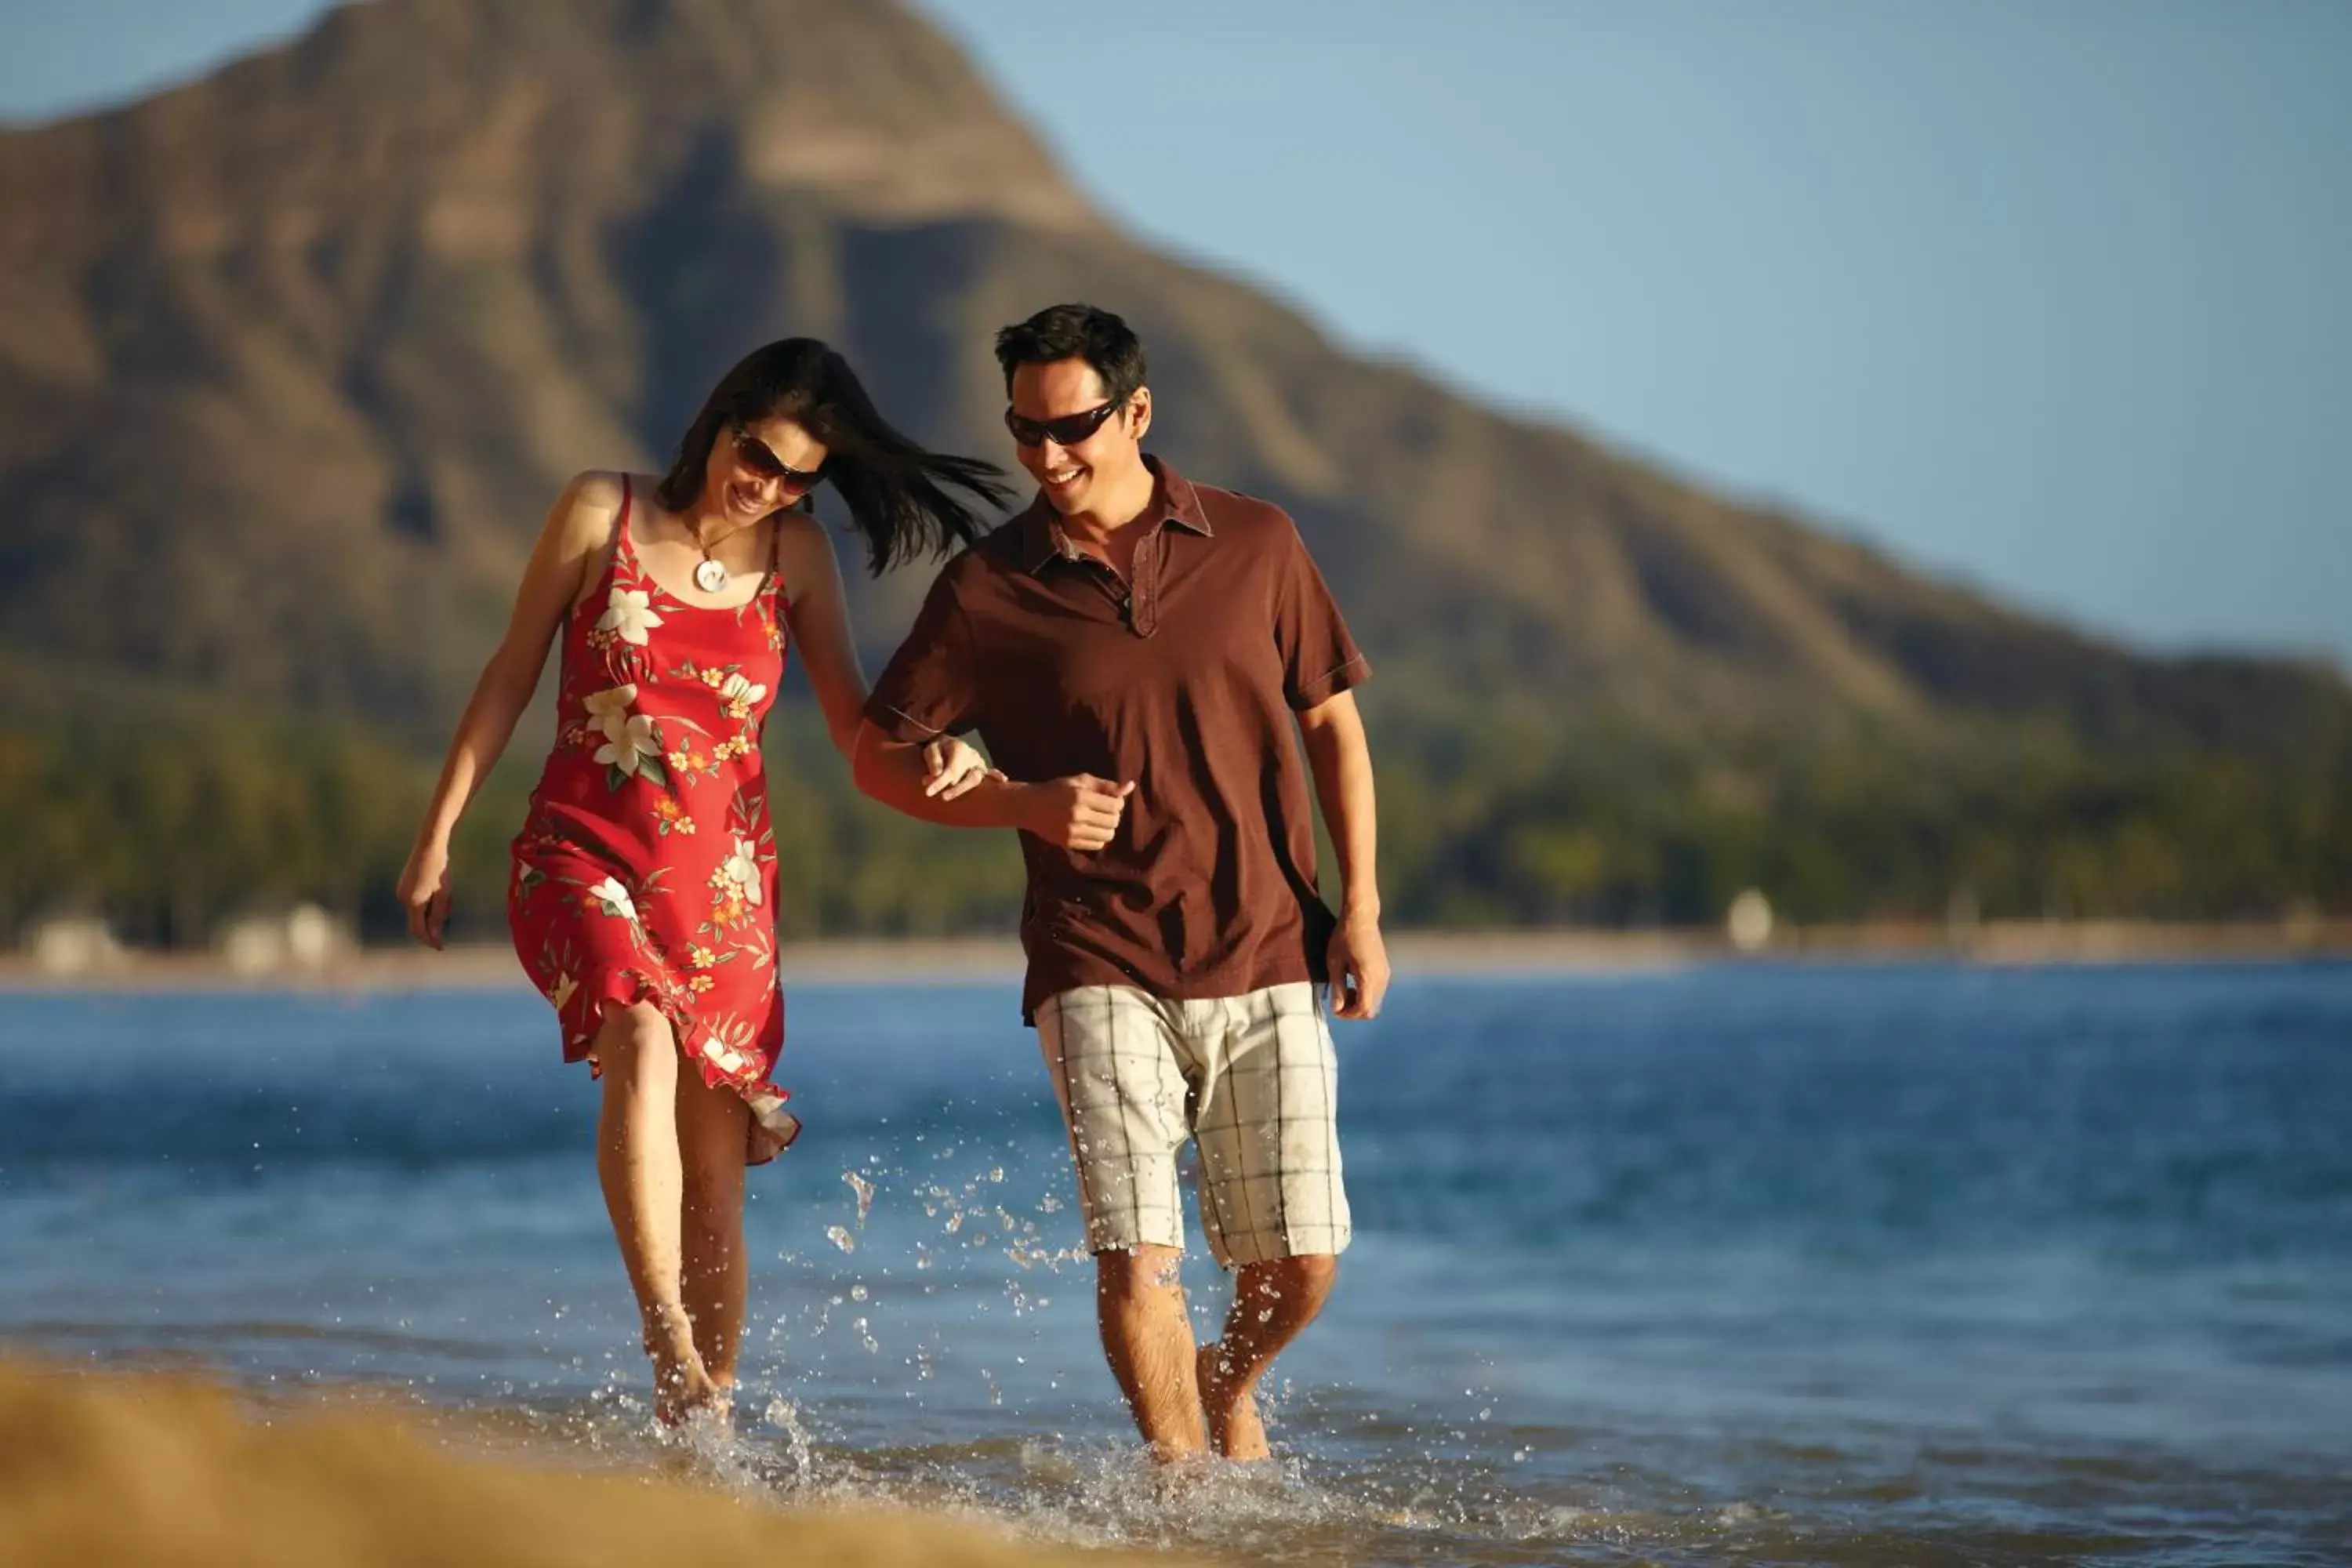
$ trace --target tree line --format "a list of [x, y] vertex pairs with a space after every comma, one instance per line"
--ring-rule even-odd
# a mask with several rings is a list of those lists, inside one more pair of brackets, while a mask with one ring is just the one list
[[[1549, 721], [1375, 713], [1385, 907], [1393, 926], [1564, 924], [1627, 928], [1712, 924], [1747, 887], [1797, 922], [1996, 917], [2272, 919], [2294, 909], [2352, 913], [2352, 765], [2340, 756], [2286, 765], [2191, 749], [2121, 756], [2030, 725], [1674, 742], [1636, 722], [1591, 715]], [[437, 761], [351, 721], [279, 716], [226, 725], [201, 713], [174, 711], [0, 728], [0, 938], [12, 944], [47, 914], [100, 913], [127, 942], [201, 948], [236, 914], [314, 900], [353, 922], [365, 941], [397, 942], [405, 928], [393, 892]], [[939, 830], [860, 798], [806, 703], [786, 703], [771, 722], [767, 748], [780, 872], [777, 927], [782, 937], [1008, 931], [1017, 921], [1023, 872], [1013, 836]], [[508, 840], [520, 824], [541, 753], [520, 738], [469, 810], [455, 846], [453, 935], [502, 940]]]

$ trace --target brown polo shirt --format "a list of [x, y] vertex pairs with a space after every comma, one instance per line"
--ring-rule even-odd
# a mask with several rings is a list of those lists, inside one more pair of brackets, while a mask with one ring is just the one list
[[1014, 780], [1038, 782], [1081, 773], [1136, 784], [1112, 842], [1097, 853], [1071, 851], [1021, 834], [1029, 879], [1022, 928], [1028, 965], [1024, 1017], [1045, 997], [1079, 984], [1129, 984], [1171, 1000], [1230, 996], [1277, 984], [1322, 978], [1333, 917], [1318, 892], [1310, 790], [1290, 717], [1361, 682], [1370, 672], [1288, 515], [1264, 500], [1190, 483], [1161, 461], [1147, 458], [1160, 479], [1150, 531], [1138, 546], [1129, 584], [1097, 560], [1065, 548], [1055, 514], [1043, 497], [943, 567], [909, 635], [889, 662], [865, 710], [877, 726], [904, 742], [978, 730], [995, 765]]

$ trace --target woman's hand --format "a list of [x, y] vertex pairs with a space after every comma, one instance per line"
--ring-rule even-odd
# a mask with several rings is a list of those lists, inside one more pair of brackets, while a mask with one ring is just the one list
[[923, 792], [926, 797], [954, 800], [992, 775], [1003, 779], [1002, 773], [994, 773], [980, 752], [959, 738], [944, 736], [926, 743], [923, 752], [926, 767]]
[[410, 931], [417, 941], [437, 951], [442, 948], [450, 900], [447, 883], [447, 854], [446, 846], [436, 843], [421, 843], [415, 847], [397, 883], [397, 899], [406, 912]]

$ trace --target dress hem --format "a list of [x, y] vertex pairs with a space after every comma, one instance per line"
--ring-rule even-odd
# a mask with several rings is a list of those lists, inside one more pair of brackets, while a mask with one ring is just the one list
[[[744, 1100], [751, 1116], [747, 1127], [746, 1166], [765, 1164], [794, 1142], [802, 1127], [799, 1118], [783, 1108], [791, 1093], [750, 1069], [757, 1058], [726, 1046], [694, 1013], [668, 996], [654, 980], [634, 970], [615, 971], [583, 1008], [585, 1026], [576, 1039], [567, 1034], [563, 1055], [567, 1061], [587, 1061], [594, 1077], [603, 1071], [591, 1045], [611, 1007], [650, 1004], [670, 1026], [678, 1054], [699, 1071], [706, 1087], [727, 1089]], [[730, 1055], [743, 1062], [742, 1070], [730, 1070], [725, 1063]]]

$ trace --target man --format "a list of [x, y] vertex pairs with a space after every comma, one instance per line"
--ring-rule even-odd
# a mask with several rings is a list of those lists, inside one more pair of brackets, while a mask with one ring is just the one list
[[[1370, 673], [1289, 518], [1270, 503], [1192, 483], [1141, 448], [1153, 417], [1142, 344], [1118, 316], [1084, 305], [1058, 305], [999, 332], [1010, 432], [1040, 492], [1030, 507], [946, 566], [866, 707], [856, 762], [860, 788], [887, 804], [936, 823], [1019, 827], [1026, 864], [1024, 1017], [1034, 1022], [1071, 1132], [1106, 1356], [1146, 1441], [1165, 1460], [1213, 1448], [1235, 1460], [1268, 1455], [1253, 1394], [1267, 1365], [1321, 1310], [1351, 1229], [1333, 1121], [1335, 1061], [1314, 985], [1328, 978], [1337, 1016], [1367, 1019], [1378, 1012], [1390, 973], [1379, 925], [1372, 770], [1351, 689]], [[1198, 1142], [1202, 1224], [1218, 1261], [1239, 1275], [1220, 1340], [1196, 1350], [1177, 1276], [1183, 1244], [1175, 1159], [1186, 1137]], [[975, 728], [1003, 775], [950, 803], [925, 795], [921, 746]], [[1344, 911], [1336, 923], [1316, 888], [1314, 838], [1292, 714], [1339, 862]]]

